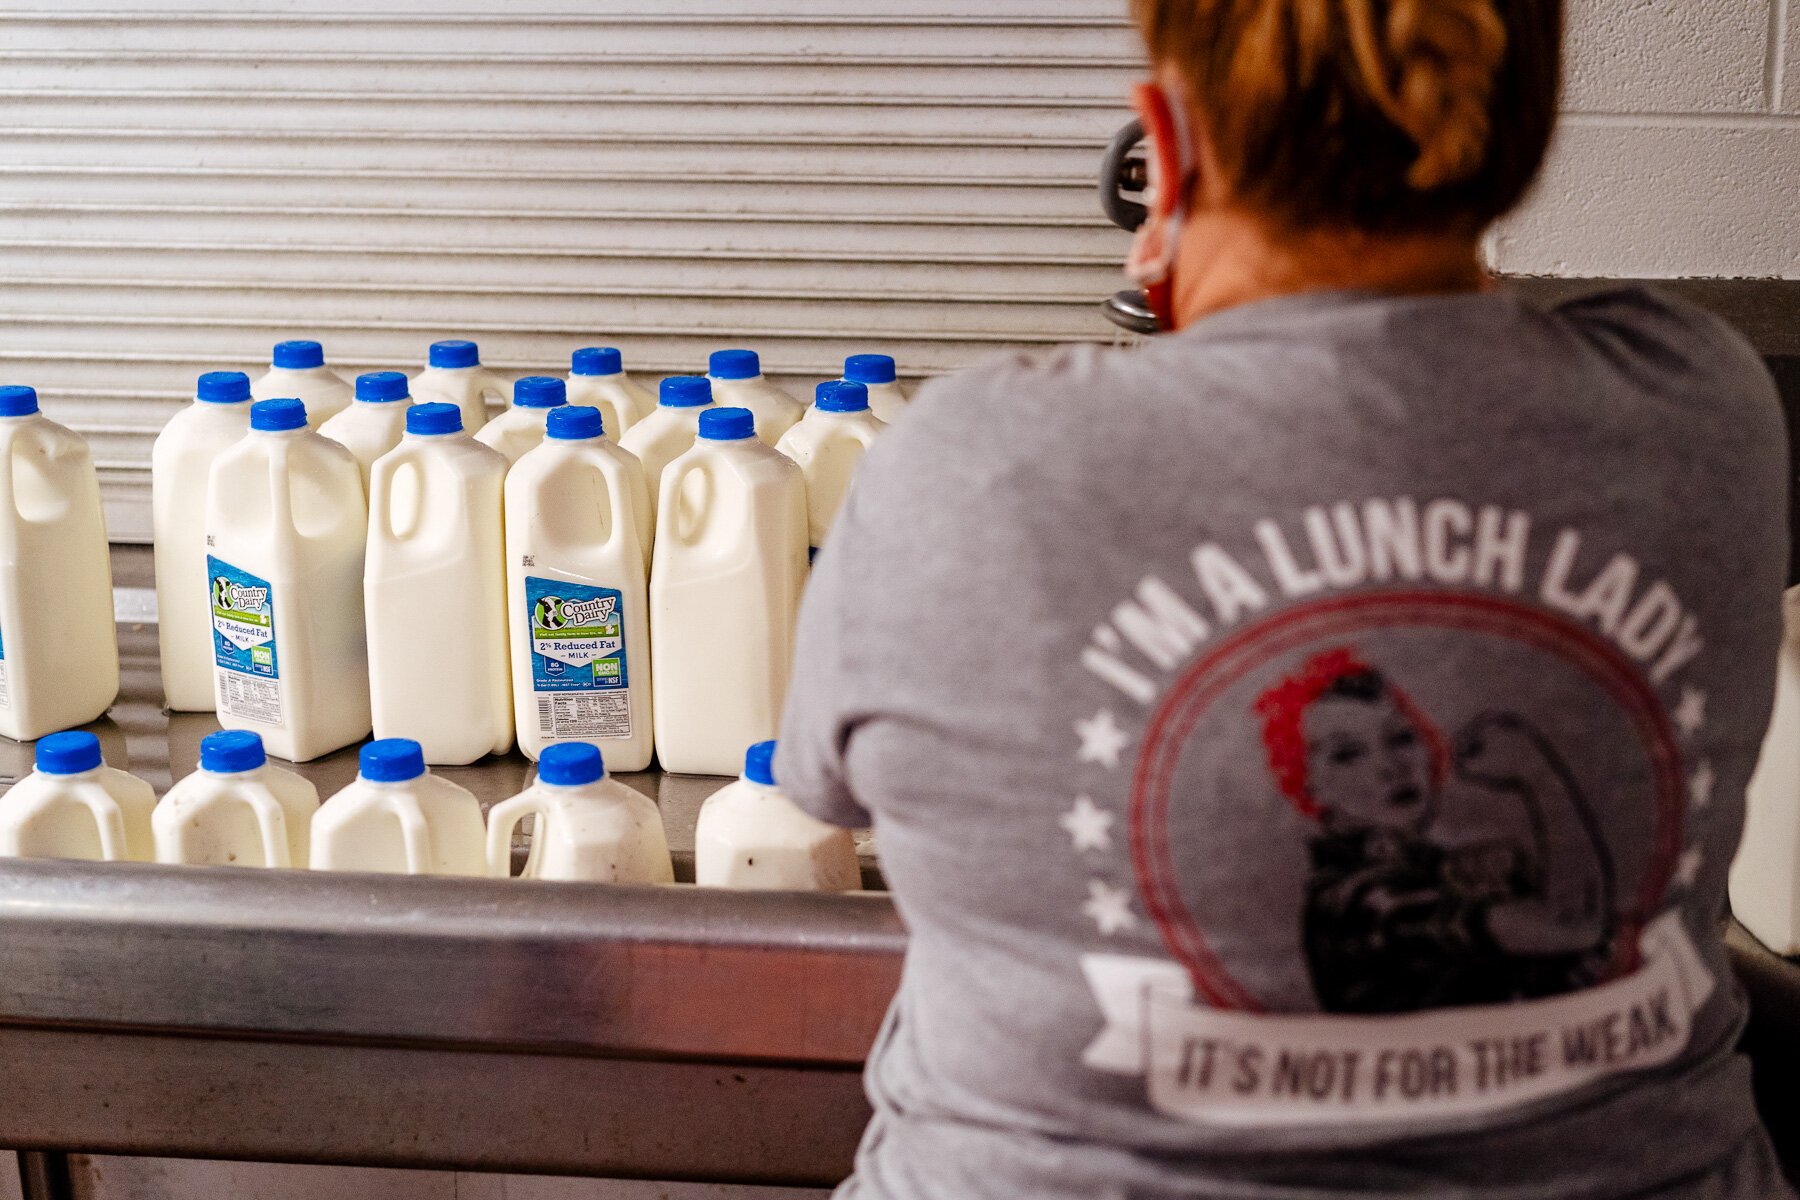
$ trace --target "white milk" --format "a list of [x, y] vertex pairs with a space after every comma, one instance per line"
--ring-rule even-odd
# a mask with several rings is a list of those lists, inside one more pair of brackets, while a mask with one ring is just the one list
[[429, 763], [460, 765], [509, 750], [514, 736], [507, 640], [502, 495], [506, 459], [464, 434], [456, 406], [429, 402], [408, 410], [408, 433], [402, 444], [375, 464], [372, 474], [365, 594], [374, 733], [381, 738], [409, 737], [421, 743]]
[[1800, 954], [1800, 587], [1789, 589], [1783, 599], [1785, 635], [1778, 653], [1776, 690], [1771, 720], [1762, 743], [1760, 758], [1747, 787], [1744, 835], [1730, 869], [1729, 894], [1733, 915], [1775, 954]]
[[97, 476], [87, 443], [78, 435], [40, 414], [36, 392], [28, 386], [0, 386], [0, 734], [23, 741], [100, 718], [118, 695], [120, 677], [107, 538]]
[[876, 417], [885, 424], [894, 421], [908, 405], [909, 399], [898, 383], [895, 360], [891, 356], [876, 354], [863, 354], [846, 357], [843, 381], [862, 383], [867, 388], [869, 407]]
[[554, 410], [566, 405], [566, 384], [559, 377], [532, 376], [519, 379], [514, 386], [512, 406], [492, 419], [474, 435], [477, 440], [504, 455], [509, 464], [517, 462], [519, 458], [544, 440], [547, 416]]
[[199, 769], [174, 785], [155, 808], [152, 819], [158, 863], [307, 868], [310, 855], [311, 820], [320, 803], [315, 785], [295, 773], [269, 765], [261, 739], [250, 731], [221, 731], [202, 739]]
[[303, 400], [311, 424], [315, 429], [351, 405], [353, 392], [351, 385], [325, 366], [322, 348], [317, 341], [292, 340], [278, 343], [273, 348], [271, 369], [251, 384], [252, 400], [291, 398]]
[[869, 410], [867, 390], [861, 383], [830, 381], [818, 385], [816, 402], [803, 419], [784, 436], [776, 449], [799, 465], [806, 482], [810, 545], [815, 549], [822, 544], [840, 508], [855, 468], [884, 425]]
[[538, 780], [524, 792], [495, 806], [489, 813], [487, 850], [489, 873], [502, 878], [510, 876], [512, 831], [526, 815], [535, 815], [531, 849], [521, 878], [632, 884], [664, 884], [673, 882], [673, 871], [659, 809], [653, 801], [627, 786], [607, 777], [601, 753], [594, 745], [571, 742], [548, 746], [540, 760]]
[[762, 375], [758, 353], [748, 350], [734, 349], [713, 352], [710, 356], [708, 377], [712, 384], [714, 400], [719, 406], [746, 408], [754, 414], [758, 437], [767, 445], [773, 447], [788, 430], [801, 419], [807, 407]]
[[364, 373], [356, 378], [354, 400], [346, 409], [318, 427], [322, 435], [348, 449], [357, 462], [366, 496], [372, 463], [399, 445], [405, 433], [406, 410], [410, 407], [409, 382], [404, 374], [394, 371]]
[[405, 739], [387, 739], [364, 744], [360, 753], [360, 772], [355, 781], [322, 804], [312, 819], [310, 865], [321, 870], [443, 875], [486, 875], [485, 832], [479, 800], [468, 790], [428, 772], [418, 743]]
[[152, 488], [155, 584], [157, 593], [160, 663], [167, 707], [178, 711], [209, 712], [214, 709], [212, 622], [204, 528], [208, 481], [214, 459], [248, 432], [251, 401], [249, 379], [240, 372], [210, 372], [199, 377], [195, 402], [168, 420], [152, 448]]
[[589, 407], [567, 407], [551, 411], [547, 439], [515, 464], [505, 484], [506, 559], [515, 721], [520, 748], [534, 760], [547, 744], [559, 741], [596, 742], [618, 771], [639, 771], [649, 766], [653, 747], [647, 589], [650, 509], [642, 467], [632, 455], [604, 439], [601, 413]]
[[804, 482], [795, 464], [755, 439], [752, 416], [744, 409], [714, 408], [701, 415], [700, 441], [665, 471], [650, 585], [655, 738], [659, 761], [667, 771], [700, 774], [735, 774], [745, 747], [775, 734], [790, 674], [797, 611], [807, 572], [807, 526]]
[[625, 432], [655, 409], [657, 402], [655, 393], [631, 379], [623, 370], [620, 350], [609, 347], [589, 347], [573, 351], [567, 385], [567, 397], [569, 405], [595, 407], [603, 414], [607, 438], [616, 442]]
[[505, 403], [504, 382], [481, 366], [477, 343], [460, 340], [437, 341], [429, 346], [427, 367], [411, 380], [411, 393], [418, 403], [433, 401], [454, 404], [461, 410], [465, 429], [473, 434], [487, 423], [489, 402]]
[[254, 404], [250, 434], [219, 457], [212, 468], [206, 524], [214, 638], [216, 711], [223, 728], [258, 732], [271, 753], [302, 763], [365, 739], [372, 730], [363, 608], [363, 572], [368, 523], [359, 471], [350, 451], [307, 428], [304, 407], [299, 400], [279, 399]]
[[697, 885], [748, 889], [835, 891], [861, 890], [861, 875], [851, 832], [822, 822], [801, 810], [777, 789], [771, 768], [776, 743], [767, 740], [747, 749], [742, 778], [709, 797], [702, 805], [695, 832], [695, 869]]
[[654, 516], [660, 493], [660, 478], [665, 467], [693, 446], [698, 434], [700, 414], [713, 405], [710, 383], [705, 377], [675, 376], [661, 380], [658, 407], [639, 421], [619, 439], [620, 446], [638, 458], [643, 467]]
[[155, 858], [151, 816], [156, 800], [150, 784], [103, 764], [98, 738], [90, 732], [78, 731], [46, 735], [36, 745], [36, 769], [0, 797], [0, 856], [148, 862]]

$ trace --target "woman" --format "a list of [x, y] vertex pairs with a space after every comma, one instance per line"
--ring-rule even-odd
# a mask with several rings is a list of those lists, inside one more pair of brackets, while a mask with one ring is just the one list
[[[887, 878], [911, 936], [903, 983], [867, 1068], [875, 1115], [845, 1194], [859, 1197], [1786, 1196], [1733, 1045], [1744, 1015], [1717, 926], [1746, 783], [1769, 709], [1786, 543], [1784, 433], [1771, 382], [1749, 347], [1708, 315], [1635, 288], [1535, 310], [1484, 277], [1478, 243], [1534, 180], [1554, 122], [1562, 14], [1554, 0], [1134, 0], [1155, 82], [1139, 89], [1159, 185], [1132, 263], [1171, 333], [1132, 353], [1088, 348], [985, 366], [933, 384], [867, 457], [810, 585], [777, 774], [796, 801], [828, 821], [875, 825]], [[1564, 966], [1558, 983], [1528, 980], [1531, 962], [1490, 963], [1495, 979], [1375, 1015], [1340, 1011], [1316, 989], [1306, 931], [1315, 824], [1295, 818], [1264, 746], [1256, 699], [1344, 645], [1381, 681], [1376, 716], [1406, 713], [1384, 681], [1406, 679], [1409, 703], [1454, 735], [1445, 767], [1400, 737], [1388, 747], [1412, 781], [1382, 802], [1423, 810], [1399, 822], [1401, 853], [1509, 839], [1532, 854], [1423, 867], [1434, 889], [1484, 896], [1460, 913], [1470, 943]], [[1364, 906], [1371, 954], [1401, 916]]]

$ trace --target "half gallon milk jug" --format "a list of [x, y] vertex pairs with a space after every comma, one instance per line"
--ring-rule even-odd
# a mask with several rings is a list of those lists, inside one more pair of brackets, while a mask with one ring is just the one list
[[238, 372], [210, 372], [199, 377], [195, 403], [172, 417], [154, 442], [152, 453], [152, 484], [155, 583], [157, 596], [160, 661], [167, 707], [178, 711], [211, 712], [214, 707], [211, 603], [206, 565], [205, 510], [211, 466], [218, 455], [245, 435], [249, 426], [251, 396], [248, 377]]
[[0, 797], [0, 856], [148, 862], [154, 859], [152, 816], [156, 796], [148, 783], [104, 765], [98, 738], [91, 732], [77, 731], [46, 735], [36, 745], [36, 769]]
[[249, 435], [219, 457], [212, 468], [206, 523], [214, 641], [216, 710], [222, 727], [257, 732], [271, 753], [303, 763], [365, 739], [372, 730], [363, 608], [363, 572], [368, 523], [359, 471], [349, 451], [307, 428], [303, 403], [281, 398], [254, 404]]
[[252, 400], [298, 398], [305, 404], [310, 422], [315, 429], [348, 407], [352, 399], [352, 386], [326, 367], [320, 342], [306, 340], [291, 340], [278, 343], [273, 348], [272, 369], [252, 383]]
[[857, 464], [884, 425], [870, 412], [866, 388], [858, 382], [828, 381], [817, 385], [815, 406], [784, 437], [776, 448], [799, 466], [806, 481], [810, 545], [815, 549], [822, 544], [842, 503]]
[[593, 407], [601, 410], [609, 438], [616, 441], [630, 428], [656, 407], [656, 395], [633, 380], [623, 370], [620, 350], [609, 347], [589, 347], [573, 351], [568, 382], [568, 402], [572, 405]]
[[752, 414], [739, 408], [715, 408], [702, 413], [699, 441], [665, 471], [650, 583], [655, 737], [659, 760], [666, 770], [679, 773], [728, 774], [736, 772], [745, 746], [775, 734], [789, 679], [798, 606], [807, 571], [807, 526], [804, 482], [797, 466], [756, 439]]
[[714, 351], [709, 358], [709, 378], [712, 382], [714, 398], [719, 405], [744, 408], [753, 412], [760, 440], [772, 447], [803, 416], [806, 406], [770, 381], [762, 374], [758, 353], [743, 349]]
[[486, 875], [485, 832], [479, 800], [466, 789], [428, 772], [419, 743], [406, 739], [386, 739], [368, 743], [360, 750], [360, 771], [355, 781], [322, 804], [312, 819], [311, 867], [324, 870], [441, 875]]
[[178, 782], [167, 792], [152, 814], [158, 863], [306, 868], [309, 861], [311, 818], [320, 805], [315, 785], [295, 773], [269, 765], [260, 736], [249, 731], [220, 731], [201, 740], [200, 769]]
[[488, 405], [491, 400], [504, 403], [504, 384], [481, 365], [477, 343], [463, 340], [448, 340], [434, 343], [429, 347], [427, 367], [411, 380], [411, 392], [417, 402], [437, 401], [455, 404], [461, 411], [465, 429], [472, 433], [483, 427], [488, 419]]
[[508, 660], [502, 504], [506, 459], [465, 434], [455, 405], [431, 403], [411, 407], [404, 442], [375, 464], [371, 479], [370, 524], [365, 586], [373, 725], [378, 738], [411, 737], [420, 743], [428, 763], [460, 765], [509, 750], [513, 739], [513, 714]]
[[639, 459], [643, 467], [651, 501], [653, 516], [658, 502], [661, 474], [668, 464], [691, 448], [697, 438], [700, 413], [713, 405], [711, 386], [705, 377], [675, 376], [661, 380], [658, 407], [637, 423], [619, 439], [619, 445]]
[[849, 891], [861, 889], [860, 869], [851, 832], [820, 821], [801, 810], [777, 789], [772, 768], [776, 742], [766, 741], [751, 746], [745, 754], [742, 778], [709, 797], [701, 807], [695, 834], [695, 878], [698, 885], [750, 889]]
[[632, 884], [664, 884], [673, 882], [673, 871], [659, 809], [651, 799], [606, 776], [601, 750], [590, 744], [570, 742], [548, 746], [539, 761], [538, 779], [527, 791], [495, 806], [489, 814], [487, 850], [490, 875], [503, 878], [510, 874], [512, 832], [527, 814], [535, 816], [532, 844], [521, 878]]
[[1747, 788], [1743, 839], [1729, 871], [1729, 897], [1733, 915], [1771, 950], [1780, 955], [1800, 954], [1800, 587], [1789, 589], [1783, 599], [1785, 636], [1778, 652], [1776, 691], [1771, 719], [1762, 744], [1761, 754]]
[[117, 697], [120, 677], [107, 538], [96, 472], [87, 443], [78, 435], [39, 414], [36, 390], [22, 386], [0, 387], [0, 734], [23, 741], [101, 717]]
[[844, 381], [862, 383], [867, 388], [869, 407], [876, 417], [885, 424], [894, 421], [909, 403], [908, 398], [898, 383], [895, 360], [891, 356], [876, 354], [862, 354], [847, 357], [844, 366]]
[[354, 401], [341, 412], [318, 427], [322, 435], [348, 449], [357, 462], [366, 495], [371, 467], [374, 462], [397, 446], [405, 434], [406, 412], [411, 403], [408, 380], [404, 374], [394, 371], [364, 373], [356, 378]]
[[596, 742], [619, 771], [640, 771], [648, 766], [652, 755], [651, 673], [646, 582], [650, 531], [648, 497], [641, 464], [627, 452], [604, 439], [600, 411], [584, 406], [552, 410], [546, 442], [518, 460], [505, 484], [506, 553], [515, 718], [520, 748], [534, 760], [549, 742]]
[[477, 440], [502, 454], [510, 465], [544, 440], [546, 419], [554, 409], [566, 405], [566, 384], [562, 379], [542, 376], [523, 377], [515, 383], [512, 406], [492, 419], [475, 434]]

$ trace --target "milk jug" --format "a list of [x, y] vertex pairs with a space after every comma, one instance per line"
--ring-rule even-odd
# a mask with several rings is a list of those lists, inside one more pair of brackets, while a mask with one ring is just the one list
[[210, 372], [199, 377], [195, 403], [170, 418], [152, 448], [152, 500], [160, 662], [167, 707], [178, 711], [209, 712], [214, 709], [212, 624], [204, 525], [208, 483], [214, 459], [248, 432], [251, 401], [249, 378], [240, 372]]
[[156, 796], [148, 783], [104, 765], [98, 738], [91, 732], [77, 731], [46, 735], [36, 745], [36, 769], [0, 797], [0, 856], [148, 862], [155, 858], [151, 818]]
[[217, 458], [211, 473], [206, 525], [214, 643], [216, 712], [223, 728], [255, 731], [273, 754], [295, 762], [308, 761], [365, 739], [371, 731], [368, 666], [363, 610], [363, 572], [368, 523], [360, 476], [351, 452], [307, 428], [304, 404], [292, 398], [255, 403], [248, 436]]
[[783, 438], [776, 448], [799, 466], [806, 481], [810, 546], [820, 547], [842, 503], [855, 468], [884, 425], [870, 412], [866, 387], [858, 382], [828, 381], [817, 385], [815, 406]]
[[601, 751], [590, 743], [566, 742], [547, 747], [539, 761], [538, 780], [523, 793], [495, 806], [488, 815], [487, 850], [489, 873], [501, 879], [510, 875], [512, 832], [527, 814], [535, 816], [532, 844], [521, 878], [632, 884], [664, 884], [674, 882], [672, 866], [659, 809], [653, 801], [622, 783], [607, 778]]
[[311, 820], [320, 803], [314, 784], [296, 774], [268, 764], [261, 737], [249, 731], [220, 731], [201, 740], [200, 769], [174, 785], [155, 808], [152, 819], [158, 863], [306, 868], [309, 861]]
[[409, 408], [406, 439], [372, 468], [365, 594], [374, 734], [381, 738], [409, 737], [419, 742], [429, 763], [459, 765], [508, 750], [514, 737], [507, 639], [502, 500], [506, 459], [465, 434], [457, 406], [430, 402]]
[[405, 434], [406, 411], [410, 406], [409, 383], [405, 375], [396, 371], [362, 373], [356, 379], [354, 400], [347, 408], [318, 427], [322, 435], [346, 448], [356, 460], [366, 495], [372, 464], [398, 445]]
[[35, 390], [24, 386], [0, 386], [0, 734], [22, 741], [98, 719], [118, 695], [120, 674], [112, 595], [109, 551], [97, 477], [87, 443], [78, 435], [41, 415]]
[[746, 745], [771, 737], [776, 731], [790, 672], [798, 604], [807, 573], [807, 520], [804, 482], [796, 465], [756, 439], [752, 414], [739, 408], [714, 408], [701, 414], [699, 441], [664, 472], [650, 587], [655, 741], [660, 762], [667, 771], [700, 774], [734, 774]]
[[709, 378], [712, 383], [714, 399], [719, 405], [745, 408], [753, 412], [760, 440], [772, 447], [803, 416], [806, 406], [767, 379], [762, 373], [758, 353], [749, 350], [732, 349], [713, 352], [709, 360]]
[[843, 380], [860, 383], [867, 387], [869, 407], [877, 419], [885, 424], [894, 421], [909, 403], [908, 398], [898, 383], [895, 360], [891, 356], [876, 354], [849, 355], [845, 360]]
[[479, 801], [470, 791], [428, 772], [420, 745], [408, 739], [386, 739], [368, 743], [360, 750], [360, 771], [355, 781], [321, 805], [311, 821], [311, 865], [314, 869], [423, 875], [486, 875], [485, 832]]
[[515, 383], [512, 407], [492, 419], [475, 434], [477, 440], [502, 454], [510, 465], [544, 440], [546, 420], [552, 411], [566, 404], [566, 384], [561, 378], [534, 376], [522, 378]]
[[523, 456], [508, 474], [505, 487], [506, 554], [515, 718], [520, 748], [534, 760], [548, 743], [563, 741], [598, 742], [610, 762], [621, 771], [645, 770], [652, 756], [651, 674], [646, 583], [650, 533], [648, 496], [641, 465], [631, 454], [605, 440], [600, 411], [584, 406], [551, 410], [545, 443]]
[[661, 473], [668, 464], [692, 447], [697, 437], [700, 414], [713, 405], [711, 385], [705, 377], [675, 376], [661, 380], [658, 407], [638, 422], [620, 438], [619, 445], [639, 459], [643, 467], [654, 516], [659, 495]]
[[741, 779], [710, 796], [701, 807], [695, 834], [695, 880], [698, 885], [750, 889], [837, 891], [861, 890], [861, 875], [851, 832], [829, 825], [802, 811], [777, 789], [772, 768], [776, 742], [766, 741], [748, 747]]
[[1778, 653], [1776, 691], [1772, 713], [1757, 765], [1747, 787], [1744, 835], [1728, 876], [1731, 913], [1771, 950], [1780, 955], [1800, 954], [1800, 587], [1788, 589], [1783, 601], [1785, 635]]
[[278, 343], [273, 347], [272, 368], [251, 385], [252, 400], [298, 398], [305, 404], [311, 425], [316, 428], [348, 407], [352, 400], [352, 387], [338, 375], [326, 367], [320, 342], [307, 340], [291, 340]]
[[411, 380], [411, 392], [417, 402], [437, 401], [455, 404], [461, 411], [465, 429], [472, 433], [483, 427], [488, 419], [489, 401], [504, 402], [503, 383], [481, 365], [477, 343], [463, 339], [434, 342], [429, 348], [427, 367]]
[[602, 413], [608, 437], [615, 441], [656, 407], [656, 395], [630, 378], [623, 370], [620, 350], [609, 347], [588, 347], [573, 351], [568, 382], [568, 401], [571, 405], [595, 407]]

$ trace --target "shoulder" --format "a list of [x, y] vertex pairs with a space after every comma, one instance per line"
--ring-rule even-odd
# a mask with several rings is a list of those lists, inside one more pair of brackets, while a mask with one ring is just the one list
[[1700, 385], [1713, 390], [1725, 385], [1738, 395], [1773, 404], [1774, 385], [1759, 354], [1735, 328], [1714, 313], [1653, 288], [1633, 285], [1597, 292], [1558, 304], [1547, 315], [1617, 365], [1665, 389]]

